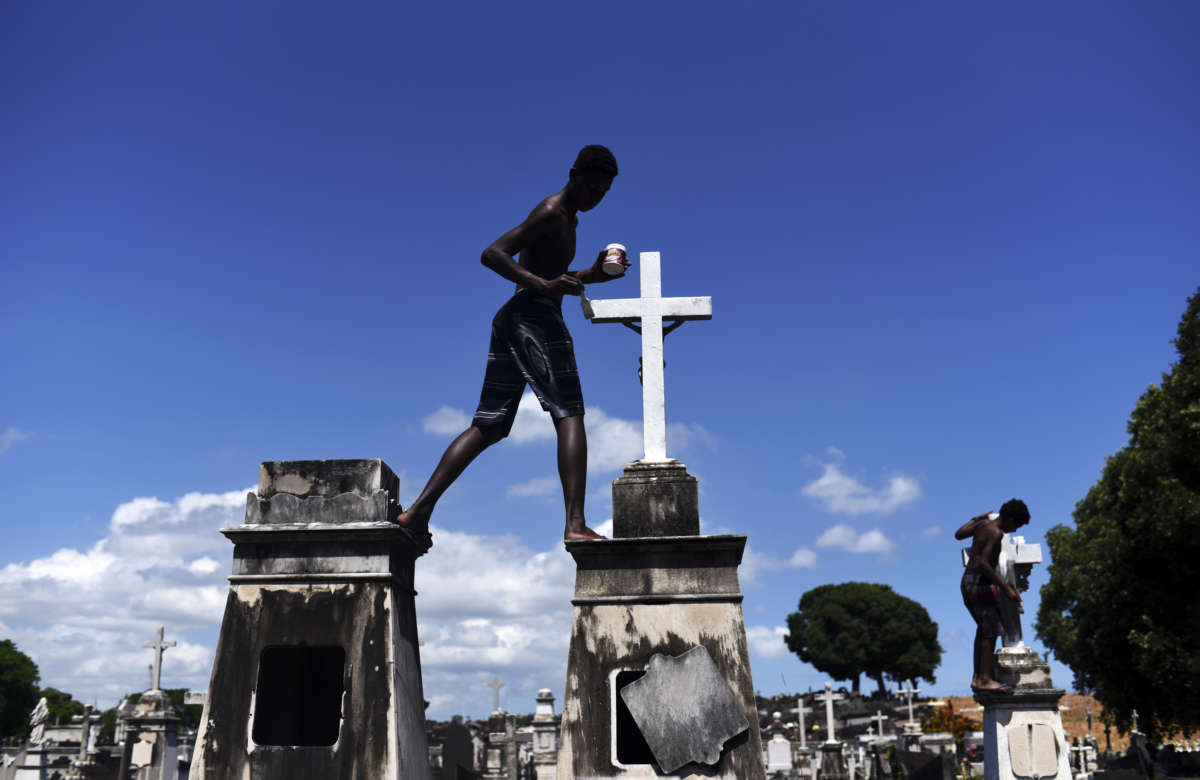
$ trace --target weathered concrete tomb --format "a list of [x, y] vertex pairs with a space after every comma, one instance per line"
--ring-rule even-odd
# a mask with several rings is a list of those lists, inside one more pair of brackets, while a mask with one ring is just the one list
[[235, 778], [329, 778], [373, 780], [417, 780], [429, 777], [413, 584], [415, 559], [429, 550], [429, 534], [413, 534], [391, 522], [399, 510], [397, 478], [382, 460], [263, 462], [257, 491], [248, 494], [245, 524], [221, 530], [234, 543], [231, 583], [190, 775], [191, 780], [231, 780]]
[[678, 460], [635, 461], [613, 485], [614, 536], [613, 540], [565, 542], [578, 565], [557, 772], [558, 778], [724, 778], [728, 780], [760, 780], [765, 775], [737, 572], [747, 538], [740, 535], [700, 535], [696, 483]]

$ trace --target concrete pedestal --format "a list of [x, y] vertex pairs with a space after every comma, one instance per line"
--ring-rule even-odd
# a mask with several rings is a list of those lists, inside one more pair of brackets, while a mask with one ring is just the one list
[[683, 463], [676, 459], [663, 462], [635, 461], [627, 465], [622, 476], [612, 483], [614, 538], [630, 538], [695, 535], [699, 533], [698, 486], [696, 478], [688, 474]]
[[166, 693], [161, 690], [151, 690], [142, 694], [134, 708], [133, 714], [124, 723], [125, 740], [118, 777], [131, 777], [130, 771], [136, 769], [135, 780], [176, 780], [178, 773], [178, 729], [181, 718], [171, 703]]
[[821, 780], [848, 780], [849, 776], [843, 752], [842, 742], [825, 742], [820, 745], [820, 765], [817, 777]]
[[[557, 771], [558, 778], [685, 778], [716, 777], [728, 780], [762, 780], [764, 771], [737, 574], [746, 539], [743, 535], [631, 538], [596, 541], [567, 541], [566, 546], [578, 565]], [[671, 774], [660, 772], [641, 733], [617, 695], [619, 690], [643, 674], [655, 653], [676, 657], [697, 646], [704, 646], [751, 727], [726, 742], [715, 765], [688, 764]]]
[[429, 776], [413, 584], [414, 560], [430, 548], [429, 534], [411, 535], [391, 521], [399, 511], [397, 478], [381, 460], [264, 462], [257, 493], [248, 494], [245, 525], [221, 530], [234, 544], [231, 584], [191, 771], [190, 780], [231, 780], [245, 778], [377, 778], [389, 780], [419, 780]]
[[1057, 704], [1065, 692], [1052, 686], [1048, 665], [1032, 650], [1021, 648], [1004, 648], [996, 654], [995, 673], [996, 680], [1014, 685], [1015, 693], [1007, 694], [976, 693], [975, 699], [984, 706], [984, 772], [986, 780], [1071, 780], [1069, 761], [1069, 747], [1063, 729]]

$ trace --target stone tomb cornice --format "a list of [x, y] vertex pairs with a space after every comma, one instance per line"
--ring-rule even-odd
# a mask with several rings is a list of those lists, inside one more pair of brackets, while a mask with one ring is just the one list
[[572, 604], [577, 605], [691, 602], [741, 602], [742, 598], [737, 576], [747, 537], [742, 535], [688, 536], [622, 538], [607, 540], [570, 540], [564, 544], [577, 563], [576, 587]]

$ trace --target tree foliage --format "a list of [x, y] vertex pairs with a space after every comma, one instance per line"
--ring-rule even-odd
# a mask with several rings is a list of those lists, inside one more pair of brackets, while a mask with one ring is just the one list
[[789, 632], [784, 638], [787, 645], [803, 661], [838, 680], [850, 680], [857, 692], [859, 675], [866, 674], [875, 680], [881, 690], [885, 690], [884, 675], [896, 681], [922, 678], [935, 683], [934, 669], [940, 664], [942, 649], [937, 640], [937, 625], [920, 604], [896, 593], [888, 585], [854, 582], [820, 586], [803, 593], [796, 611], [787, 617]]
[[29, 734], [28, 718], [39, 698], [38, 686], [39, 673], [36, 665], [31, 658], [20, 651], [12, 641], [7, 639], [0, 642], [0, 737], [23, 737]]
[[41, 689], [38, 695], [47, 699], [48, 717], [48, 723], [57, 724], [70, 722], [71, 717], [84, 714], [84, 705], [78, 701], [70, 694], [51, 687]]
[[1046, 532], [1052, 559], [1037, 616], [1036, 631], [1053, 653], [1073, 670], [1077, 689], [1093, 692], [1118, 728], [1129, 729], [1135, 708], [1139, 713], [1141, 730], [1155, 736], [1178, 728], [1188, 732], [1200, 725], [1200, 585], [1195, 578], [1200, 557], [1200, 294], [1199, 290], [1189, 300], [1174, 341], [1179, 357], [1158, 386], [1151, 386], [1139, 399], [1128, 424], [1129, 444], [1106, 460], [1100, 479], [1075, 507], [1075, 529], [1059, 525]]

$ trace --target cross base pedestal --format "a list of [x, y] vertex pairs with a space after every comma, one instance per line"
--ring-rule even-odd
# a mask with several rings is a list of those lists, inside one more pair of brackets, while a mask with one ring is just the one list
[[633, 538], [699, 535], [697, 479], [687, 472], [684, 463], [674, 459], [663, 461], [634, 461], [626, 466], [623, 475], [613, 482], [613, 537], [618, 538]]

